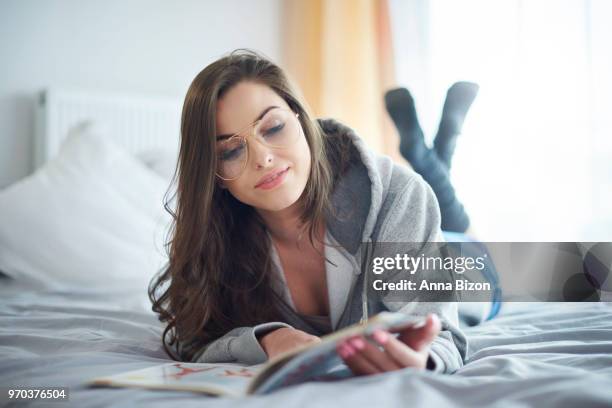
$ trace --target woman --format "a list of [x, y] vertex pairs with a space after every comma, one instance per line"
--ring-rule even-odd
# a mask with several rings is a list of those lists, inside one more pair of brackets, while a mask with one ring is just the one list
[[381, 330], [371, 339], [355, 338], [338, 345], [338, 353], [355, 374], [372, 374], [408, 367], [451, 373], [462, 365], [466, 347], [465, 338], [458, 328], [456, 303], [386, 303], [369, 300], [358, 255], [362, 242], [422, 242], [442, 241], [439, 209], [434, 194], [418, 174], [368, 150], [351, 129], [333, 120], [312, 120], [281, 68], [252, 51], [239, 50], [212, 63], [196, 76], [186, 95], [182, 116], [181, 143], [177, 173], [177, 197], [168, 266], [150, 287], [149, 294], [161, 321], [168, 323], [163, 334], [164, 347], [174, 347], [180, 359], [197, 362], [231, 362], [257, 364], [299, 345], [319, 341], [319, 336], [357, 322], [384, 309], [428, 316], [424, 328], [404, 330], [397, 338]]

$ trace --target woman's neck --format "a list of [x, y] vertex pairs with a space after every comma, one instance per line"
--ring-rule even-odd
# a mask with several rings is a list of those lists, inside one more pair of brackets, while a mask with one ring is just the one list
[[[271, 236], [275, 243], [285, 246], [293, 245], [297, 245], [307, 237], [307, 225], [304, 225], [300, 219], [301, 212], [301, 207], [296, 203], [287, 208], [279, 211], [258, 210]], [[317, 237], [322, 231], [322, 225], [317, 230]]]

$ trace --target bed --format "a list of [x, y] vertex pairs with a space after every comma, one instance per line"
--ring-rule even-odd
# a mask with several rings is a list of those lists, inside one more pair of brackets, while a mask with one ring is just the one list
[[[169, 361], [160, 342], [163, 327], [152, 312], [146, 295], [146, 284], [166, 260], [163, 244], [170, 218], [160, 205], [171, 181], [176, 155], [181, 102], [175, 99], [52, 90], [41, 94], [37, 111], [36, 161], [38, 172], [0, 192], [0, 390], [12, 387], [69, 387], [68, 405], [81, 407], [114, 406], [328, 406], [332, 403], [342, 406], [556, 406], [612, 406], [612, 303], [505, 303], [497, 318], [465, 329], [469, 339], [469, 353], [465, 366], [452, 376], [406, 370], [334, 383], [308, 383], [267, 395], [234, 400], [184, 392], [91, 388], [85, 383], [92, 378], [151, 366]], [[30, 406], [44, 406], [39, 400]], [[0, 404], [8, 403], [4, 394]]]

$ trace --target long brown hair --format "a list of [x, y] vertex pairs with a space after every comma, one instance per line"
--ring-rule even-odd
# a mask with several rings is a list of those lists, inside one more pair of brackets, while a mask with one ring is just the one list
[[[339, 144], [333, 144], [331, 151], [317, 122], [312, 120], [299, 95], [280, 67], [258, 53], [248, 50], [238, 50], [210, 64], [195, 77], [186, 94], [182, 114], [180, 151], [174, 179], [175, 193], [166, 195], [165, 208], [174, 218], [167, 247], [169, 262], [152, 281], [149, 287], [149, 296], [153, 304], [152, 308], [166, 324], [162, 340], [167, 354], [176, 358], [170, 347], [174, 346], [180, 359], [190, 361], [202, 347], [236, 327], [250, 326], [269, 321], [284, 321], [280, 298], [273, 289], [275, 283], [266, 226], [253, 208], [237, 200], [225, 189], [220, 188], [215, 177], [216, 162], [215, 143], [217, 101], [231, 88], [244, 80], [257, 82], [268, 86], [287, 102], [290, 108], [297, 113], [311, 152], [311, 169], [305, 190], [300, 198], [303, 210], [301, 220], [312, 244], [318, 227], [332, 211], [330, 201], [334, 178], [332, 168], [341, 157]], [[175, 199], [175, 210], [169, 203]]]

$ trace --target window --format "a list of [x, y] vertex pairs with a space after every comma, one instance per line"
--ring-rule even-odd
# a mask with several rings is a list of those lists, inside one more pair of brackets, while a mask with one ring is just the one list
[[536, 241], [612, 241], [612, 116], [609, 111], [612, 104], [612, 50], [609, 43], [612, 33], [612, 3], [605, 0], [507, 0], [503, 1], [473, 0], [457, 2], [450, 0], [391, 0], [391, 9], [396, 68], [399, 84], [408, 88], [414, 95], [422, 128], [431, 143], [435, 135], [447, 88], [456, 80], [468, 80], [480, 84], [480, 92], [466, 119], [453, 161], [452, 180], [481, 240]]

